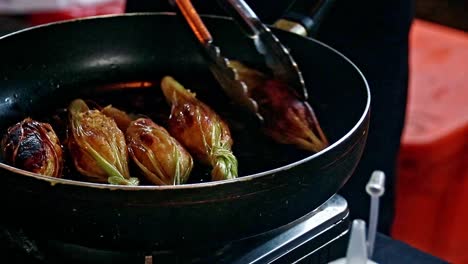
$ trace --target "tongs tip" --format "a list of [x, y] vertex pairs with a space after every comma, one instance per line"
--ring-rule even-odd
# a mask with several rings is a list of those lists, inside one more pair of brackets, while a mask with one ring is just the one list
[[[298, 98], [305, 101], [307, 97], [304, 80], [296, 62], [294, 61], [289, 52], [271, 32], [269, 28], [264, 25], [246, 3], [242, 0], [227, 0], [223, 4], [224, 7], [229, 7], [241, 20], [236, 22], [243, 22], [253, 32], [252, 37], [258, 52], [264, 56], [266, 65], [272, 70], [274, 78], [282, 81], [290, 86], [295, 90]], [[213, 74], [230, 98], [242, 105], [257, 116], [260, 121], [264, 121], [259, 111], [258, 103], [249, 95], [249, 87], [240, 79], [236, 69], [230, 66], [228, 59], [222, 56], [220, 49], [213, 44], [213, 38], [196, 11], [190, 0], [170, 0], [170, 2], [176, 4], [187, 21], [192, 30], [204, 48], [210, 60], [210, 68]]]
[[284, 82], [296, 91], [298, 98], [304, 101], [307, 100], [308, 96], [307, 91], [303, 77], [298, 65], [292, 56], [290, 52], [272, 32], [270, 28], [263, 24], [254, 12], [244, 0], [224, 0], [217, 2], [221, 2], [223, 7], [232, 14], [233, 19], [238, 23], [246, 34], [252, 38], [256, 49], [264, 58], [266, 66], [272, 71], [274, 78]]
[[216, 46], [211, 43], [204, 46], [211, 61], [210, 68], [213, 74], [220, 84], [223, 89], [228, 95], [232, 99], [246, 108], [251, 112], [255, 114], [260, 121], [263, 121], [263, 118], [259, 112], [258, 103], [254, 99], [249, 96], [249, 88], [245, 82], [240, 79], [239, 74], [236, 68], [231, 66], [230, 60], [222, 56], [220, 49]]

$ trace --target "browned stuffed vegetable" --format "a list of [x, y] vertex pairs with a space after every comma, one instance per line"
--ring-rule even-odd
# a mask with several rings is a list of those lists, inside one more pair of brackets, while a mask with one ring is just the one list
[[103, 114], [113, 119], [116, 123], [118, 127], [121, 131], [125, 133], [125, 132], [130, 125], [133, 120], [134, 120], [130, 115], [123, 111], [110, 105], [104, 107], [101, 111]]
[[50, 124], [37, 121], [27, 118], [9, 128], [1, 143], [2, 147], [3, 157], [7, 163], [17, 168], [44, 175], [54, 177], [61, 177], [63, 165], [63, 154], [61, 145], [57, 136]]
[[68, 109], [69, 113], [69, 131], [68, 146], [74, 163], [77, 170], [91, 181], [121, 185], [138, 185], [138, 179], [130, 177], [128, 165], [128, 151], [123, 132], [118, 128], [116, 123], [113, 119], [106, 116], [99, 110], [90, 110], [85, 102], [80, 99], [76, 99], [70, 104]]
[[165, 128], [157, 125], [151, 120], [147, 118], [140, 118], [130, 123], [126, 133], [126, 137], [130, 155], [146, 179], [157, 185], [176, 185], [185, 183], [189, 178], [193, 165], [193, 160], [189, 153], [183, 148], [181, 144], [168, 133]]
[[272, 79], [265, 75], [244, 65], [237, 61], [230, 61], [231, 65], [237, 70], [240, 79], [245, 82], [248, 88], [249, 95], [258, 103], [259, 112], [264, 119], [263, 127], [267, 135], [268, 135], [278, 143], [294, 145], [299, 148], [310, 151], [317, 152], [328, 146], [328, 141], [320, 126], [312, 107], [307, 102], [299, 100], [299, 98], [291, 88], [286, 84], [278, 80]]
[[162, 79], [162, 89], [165, 97], [171, 106], [171, 113], [169, 119], [169, 130], [172, 135], [187, 148], [190, 153], [203, 163], [212, 166], [211, 176], [213, 181], [219, 180], [232, 179], [238, 177], [238, 162], [231, 149], [233, 142], [228, 126], [211, 108], [197, 99], [194, 94], [187, 90], [179, 83], [171, 77], [168, 76]]

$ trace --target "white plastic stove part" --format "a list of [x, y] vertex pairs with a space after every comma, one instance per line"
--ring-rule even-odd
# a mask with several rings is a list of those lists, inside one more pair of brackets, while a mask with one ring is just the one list
[[379, 204], [379, 199], [384, 193], [385, 189], [384, 184], [385, 186], [385, 176], [384, 172], [380, 171], [374, 171], [371, 176], [370, 180], [366, 186], [367, 193], [371, 196], [371, 200], [369, 222], [369, 227], [367, 241], [367, 252], [370, 257], [372, 257], [373, 253], [374, 246], [376, 234], [378, 220]]
[[354, 220], [352, 226], [346, 257], [331, 262], [328, 264], [377, 264], [371, 260], [373, 252], [375, 240], [378, 219], [379, 199], [384, 193], [385, 189], [384, 187], [385, 183], [385, 174], [381, 171], [374, 171], [366, 187], [366, 191], [371, 197], [368, 237], [367, 243], [365, 239], [365, 221], [358, 219]]

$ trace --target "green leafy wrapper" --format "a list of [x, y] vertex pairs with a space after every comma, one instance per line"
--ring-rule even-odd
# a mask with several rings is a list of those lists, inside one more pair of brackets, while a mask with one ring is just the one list
[[147, 180], [157, 185], [176, 185], [185, 183], [189, 178], [193, 165], [193, 160], [189, 153], [183, 148], [181, 144], [166, 131], [166, 129], [156, 124], [148, 118], [140, 118], [130, 123], [126, 131], [126, 137], [130, 154], [131, 157]]
[[138, 185], [138, 179], [130, 177], [128, 165], [128, 152], [123, 132], [118, 128], [116, 123], [113, 119], [106, 116], [99, 110], [90, 110], [83, 100], [77, 99], [70, 104], [68, 109], [69, 113], [69, 129], [68, 146], [75, 166], [77, 170], [91, 181], [96, 182], [105, 182], [117, 185]]

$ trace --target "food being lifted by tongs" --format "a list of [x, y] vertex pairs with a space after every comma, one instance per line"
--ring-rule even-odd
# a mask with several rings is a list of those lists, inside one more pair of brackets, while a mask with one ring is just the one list
[[[232, 100], [246, 108], [251, 112], [256, 114], [263, 122], [263, 126], [268, 135], [278, 142], [284, 144], [291, 144], [306, 150], [317, 152], [328, 146], [328, 142], [311, 107], [307, 102], [307, 94], [301, 72], [289, 52], [272, 33], [258, 18], [246, 3], [242, 0], [229, 0], [219, 1], [224, 8], [231, 13], [236, 21], [253, 40], [257, 51], [264, 56], [266, 65], [271, 69], [272, 76], [248, 68], [240, 63], [235, 63], [222, 56], [219, 48], [214, 45], [212, 37], [189, 0], [174, 0], [198, 39], [204, 48], [209, 60], [211, 70], [225, 92]], [[238, 73], [242, 69], [242, 74]]]
[[237, 61], [230, 61], [230, 65], [237, 70], [238, 75], [241, 80], [246, 83], [249, 90], [249, 94], [259, 103], [259, 112], [264, 117], [263, 128], [266, 134], [277, 142], [284, 144], [290, 144], [302, 149], [309, 151], [317, 152], [323, 149], [328, 145], [328, 141], [319, 124], [312, 107], [305, 101], [300, 100], [290, 88], [283, 82], [279, 80], [270, 78], [266, 75], [256, 70], [249, 68]]

